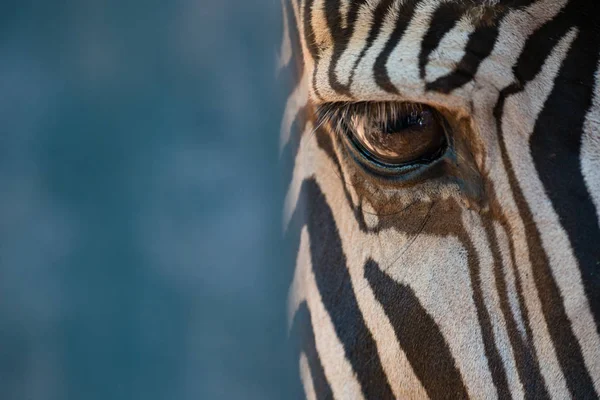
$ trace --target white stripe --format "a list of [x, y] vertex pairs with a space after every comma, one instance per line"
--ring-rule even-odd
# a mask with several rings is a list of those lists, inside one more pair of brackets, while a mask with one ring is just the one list
[[431, 82], [452, 72], [465, 54], [465, 49], [469, 36], [474, 31], [474, 27], [471, 15], [466, 15], [461, 18], [451, 30], [447, 32], [439, 43], [437, 48], [431, 52], [426, 67], [426, 81]]
[[510, 11], [502, 21], [499, 27], [499, 34], [491, 54], [480, 65], [475, 78], [473, 82], [479, 81], [484, 82], [495, 87], [499, 90], [511, 84], [515, 80], [511, 68], [517, 61], [527, 40], [531, 34], [545, 23], [555, 17], [568, 1], [566, 0], [544, 0], [535, 2], [527, 8]]
[[287, 101], [280, 130], [280, 138], [279, 151], [280, 155], [283, 150], [289, 141], [291, 136], [291, 130], [293, 122], [296, 116], [301, 109], [303, 107], [307, 104], [308, 98], [308, 76], [305, 70], [301, 80], [296, 87], [293, 92], [289, 97]]
[[[294, 275], [288, 294], [287, 307], [288, 311], [287, 315], [288, 319], [288, 331], [292, 329], [294, 317], [299, 308], [301, 303], [306, 300], [306, 295], [307, 291], [306, 286], [306, 281], [309, 271], [312, 267], [311, 255], [309, 246], [308, 237], [300, 241], [298, 252], [296, 256], [296, 261]], [[301, 235], [305, 234], [306, 228], [304, 226]]]
[[583, 176], [593, 203], [595, 205], [598, 218], [600, 221], [600, 66], [596, 73], [596, 83], [592, 105], [586, 117], [584, 128], [584, 134], [582, 139], [581, 156], [581, 167]]
[[347, 47], [339, 59], [335, 69], [336, 76], [339, 82], [344, 85], [348, 85], [352, 69], [366, 43], [373, 20], [374, 15], [373, 12], [380, 0], [373, 0], [362, 5], [358, 13], [358, 18], [351, 38]]
[[315, 161], [316, 153], [312, 150], [317, 147], [316, 138], [316, 132], [314, 131], [312, 122], [308, 121], [304, 132], [303, 132], [294, 164], [293, 175], [284, 201], [283, 224], [283, 233], [287, 230], [291, 218], [297, 206], [303, 181], [310, 176], [314, 175], [316, 162]]
[[[600, 222], [600, 68], [596, 73], [596, 83], [592, 105], [586, 117], [584, 128], [584, 134], [582, 139], [581, 158], [581, 167], [583, 176], [593, 203], [596, 208], [596, 212]], [[590, 355], [584, 350], [587, 365], [597, 393], [600, 393], [600, 357], [593, 350]], [[585, 343], [580, 340], [581, 346], [595, 346], [595, 350], [599, 350], [600, 348], [596, 340], [590, 343]], [[593, 321], [590, 327], [593, 328]], [[587, 335], [592, 335], [588, 331]], [[592, 336], [597, 339], [596, 335]]]
[[329, 75], [329, 69], [331, 64], [333, 53], [333, 40], [326, 19], [324, 4], [324, 0], [318, 0], [313, 6], [313, 29], [315, 29], [315, 34], [316, 40], [322, 50], [321, 50], [318, 64], [316, 66], [316, 85], [318, 88], [318, 92], [321, 97], [329, 99], [335, 96], [338, 101], [345, 100], [350, 100], [350, 98], [335, 92], [331, 86]]
[[365, 55], [358, 65], [355, 71], [355, 76], [351, 88], [352, 93], [360, 97], [361, 100], [377, 100], [381, 101], [394, 98], [381, 89], [379, 87], [375, 81], [372, 73], [374, 64], [378, 56], [382, 51], [394, 29], [398, 15], [394, 10], [398, 10], [402, 2], [399, 0], [395, 0], [386, 15], [384, 21], [376, 39], [373, 42], [372, 46], [366, 51]]
[[403, 90], [410, 89], [413, 94], [423, 92], [423, 82], [420, 78], [419, 65], [419, 56], [421, 52], [421, 45], [423, 37], [429, 28], [432, 16], [439, 5], [439, 0], [430, 0], [423, 3], [419, 3], [402, 37], [392, 51], [385, 66], [388, 75], [392, 84], [402, 92]]
[[[306, 92], [306, 97], [307, 99], [309, 94], [314, 96], [314, 89], [310, 84], [312, 77], [312, 73], [314, 66], [315, 60], [313, 59], [306, 42], [307, 37], [304, 31], [304, 25], [303, 21], [305, 9], [304, 2], [299, 2], [299, 0], [291, 0], [293, 6], [296, 23], [295, 25], [298, 31], [299, 36], [302, 49], [302, 54], [297, 56], [302, 57], [304, 65], [304, 68], [302, 80], [297, 84], [301, 87], [300, 90]], [[298, 90], [297, 86], [296, 90]]]
[[[556, 14], [564, 5], [565, 1], [545, 0], [535, 3], [526, 9], [510, 12], [500, 25], [500, 33], [493, 52], [480, 66], [475, 81], [486, 82], [488, 85], [482, 85], [472, 94], [473, 116], [476, 125], [489, 128], [479, 130], [484, 143], [489, 143], [486, 147], [486, 164], [484, 170], [488, 172], [488, 176], [511, 231], [511, 239], [514, 245], [515, 259], [519, 261], [516, 267], [521, 283], [522, 292], [525, 303], [526, 314], [529, 318], [531, 330], [541, 372], [551, 393], [556, 393], [560, 399], [569, 397], [565, 379], [557, 359], [543, 314], [536, 286], [532, 275], [524, 226], [514, 199], [497, 142], [497, 135], [494, 116], [491, 111], [498, 100], [498, 92], [489, 90], [490, 83], [499, 90], [514, 82], [512, 67], [516, 62], [528, 36]], [[505, 268], [510, 304], [520, 331], [523, 335], [524, 328], [516, 294], [511, 268]], [[502, 246], [504, 265], [510, 267], [508, 246]], [[503, 120], [506, 140], [510, 142], [513, 136]], [[499, 239], [505, 234], [497, 226], [496, 230]], [[515, 115], [522, 115], [522, 103]], [[523, 121], [515, 121], [519, 126]], [[505, 111], [504, 117], [511, 114]], [[538, 176], [536, 171], [533, 176]]]
[[288, 21], [287, 9], [286, 0], [282, 0], [283, 20], [283, 37], [280, 49], [278, 67], [277, 66], [278, 71], [285, 67], [290, 63], [292, 55], [291, 41], [290, 36], [290, 21]]
[[348, 17], [350, 2], [350, 0], [340, 0], [340, 5], [341, 25], [343, 29], [347, 29], [348, 25]]
[[506, 284], [506, 288], [508, 299], [512, 314], [516, 324], [518, 332], [525, 341], [526, 337], [525, 319], [522, 314], [518, 297], [518, 291], [516, 283], [516, 278], [514, 272], [515, 268], [510, 254], [510, 248], [509, 239], [504, 228], [497, 220], [494, 224], [495, 233], [501, 255], [503, 272]]
[[307, 358], [305, 353], [301, 353], [299, 363], [300, 374], [304, 389], [305, 395], [307, 400], [316, 400], [316, 396], [314, 386], [310, 369]]

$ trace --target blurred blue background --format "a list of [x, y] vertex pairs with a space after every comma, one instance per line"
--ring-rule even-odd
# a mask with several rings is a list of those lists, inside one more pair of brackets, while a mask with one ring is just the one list
[[44, 2], [2, 0], [0, 7], [0, 399], [260, 399], [296, 397], [297, 381], [286, 346], [285, 302], [290, 264], [280, 242], [280, 212], [283, 188], [278, 173], [277, 144], [283, 92], [275, 79], [275, 56], [280, 40], [280, 12], [277, 0], [70, 1]]

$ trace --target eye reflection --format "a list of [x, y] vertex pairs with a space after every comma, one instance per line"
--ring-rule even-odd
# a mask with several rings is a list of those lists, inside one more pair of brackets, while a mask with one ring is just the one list
[[388, 164], [404, 164], [412, 162], [423, 161], [436, 153], [444, 146], [446, 141], [444, 128], [431, 109], [420, 108], [422, 110], [412, 110], [408, 113], [404, 112], [396, 113], [386, 116], [384, 120], [379, 120], [357, 115], [352, 118], [350, 128], [350, 133], [359, 144], [378, 161]]
[[362, 102], [360, 103], [347, 103], [340, 106], [332, 106], [320, 111], [324, 118], [328, 118], [334, 127], [342, 132], [354, 146], [360, 155], [369, 161], [388, 166], [425, 165], [434, 161], [442, 156], [447, 146], [445, 129], [442, 116], [432, 108], [427, 105], [416, 103], [372, 102]]

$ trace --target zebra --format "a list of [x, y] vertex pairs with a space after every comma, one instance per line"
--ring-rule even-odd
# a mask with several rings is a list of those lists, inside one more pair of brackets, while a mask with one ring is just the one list
[[597, 399], [600, 393], [600, 27], [595, 0], [283, 0], [283, 33], [277, 61], [281, 81], [292, 82], [281, 122], [280, 160], [289, 166], [283, 216], [283, 231], [293, 248], [295, 265], [291, 270], [287, 310], [289, 335], [297, 338], [297, 370], [307, 399], [459, 399], [554, 398]]

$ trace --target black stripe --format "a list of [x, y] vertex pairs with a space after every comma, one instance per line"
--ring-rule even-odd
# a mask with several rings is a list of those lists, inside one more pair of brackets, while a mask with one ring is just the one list
[[[296, 312], [290, 333], [290, 341], [295, 345], [296, 367], [299, 367], [299, 362], [300, 353], [304, 352], [308, 360], [316, 396], [320, 399], [328, 399], [333, 398], [332, 393], [317, 352], [314, 336], [314, 329], [311, 318], [310, 312], [307, 307], [306, 302], [302, 302]], [[299, 250], [301, 232], [306, 223], [307, 192], [304, 184], [301, 189], [296, 207], [290, 221], [285, 237], [286, 253], [296, 256]], [[294, 269], [291, 269], [292, 273], [289, 276], [288, 282], [292, 282]], [[300, 377], [300, 373], [298, 369], [296, 376]]]
[[421, 44], [421, 51], [419, 55], [419, 68], [421, 80], [425, 78], [425, 68], [430, 56], [431, 52], [436, 49], [444, 36], [453, 28], [464, 13], [464, 9], [455, 3], [443, 3], [434, 13], [429, 26], [428, 30], [425, 35]]
[[356, 69], [366, 53], [372, 46], [379, 34], [383, 25], [384, 20], [394, 0], [382, 0], [377, 6], [373, 14], [373, 18], [367, 39], [366, 40], [365, 46], [361, 51], [352, 68], [351, 74], [350, 75], [348, 87], [350, 88], [354, 79]]
[[325, 2], [325, 12], [324, 12], [329, 30], [333, 40], [335, 46], [337, 41], [343, 41], [348, 39], [343, 37], [346, 30], [342, 26], [342, 18], [340, 8], [340, 0], [329, 0]]
[[517, 81], [522, 85], [532, 80], [539, 73], [551, 51], [568, 31], [571, 27], [568, 14], [564, 13], [559, 13], [555, 18], [549, 21], [536, 30], [527, 40], [519, 57], [513, 69], [513, 73]]
[[333, 0], [326, 3], [326, 12], [328, 25], [332, 35], [334, 44], [333, 51], [328, 73], [331, 88], [339, 93], [350, 96], [349, 86], [343, 85], [339, 82], [335, 73], [335, 69], [340, 58], [343, 53], [347, 48], [354, 31], [354, 27], [358, 17], [358, 12], [360, 8], [367, 0], [357, 0], [351, 2], [347, 17], [347, 26], [344, 30], [341, 23], [340, 0]]
[[472, 297], [476, 312], [479, 325], [481, 328], [481, 335], [488, 367], [496, 390], [499, 398], [510, 398], [510, 391], [506, 371], [497, 346], [494, 337], [493, 327], [489, 313], [484, 301], [483, 292], [481, 286], [480, 267], [475, 256], [476, 252], [468, 235], [460, 221], [460, 214], [450, 216], [449, 213], [457, 212], [461, 209], [457, 204], [450, 202], [441, 203], [437, 208], [439, 213], [445, 215], [444, 220], [453, 221], [453, 223], [442, 225], [435, 224], [422, 232], [431, 233], [437, 235], [451, 235], [458, 238], [465, 247], [467, 251], [467, 258], [469, 270], [469, 275], [472, 291]]
[[[479, 268], [472, 255], [469, 258], [469, 263], [473, 288], [473, 297], [476, 307], [478, 317], [482, 330], [482, 336], [488, 362], [492, 377], [501, 398], [506, 398], [510, 396], [505, 370], [497, 348], [495, 344], [489, 314], [483, 302], [479, 274]], [[330, 155], [333, 162], [338, 163], [337, 158], [331, 144], [329, 135], [319, 135], [319, 146]], [[466, 241], [468, 239], [463, 231], [460, 236]], [[531, 366], [534, 377], [537, 366]], [[540, 393], [545, 393], [542, 382]], [[346, 195], [349, 204], [352, 205], [349, 195]], [[341, 169], [338, 164], [338, 171], [341, 175]], [[355, 216], [360, 224], [360, 219], [356, 214]], [[474, 252], [471, 250], [470, 255]]]
[[420, 0], [408, 0], [403, 3], [402, 8], [398, 13], [399, 15], [397, 21], [396, 19], [395, 27], [390, 37], [387, 41], [382, 52], [377, 57], [373, 68], [373, 72], [375, 80], [379, 87], [380, 87], [387, 92], [397, 94], [399, 93], [397, 88], [392, 83], [389, 76], [386, 65], [391, 53], [401, 39], [413, 16], [416, 7]]
[[[312, 22], [312, 9], [314, 0], [305, 0], [303, 12], [303, 26], [306, 45], [312, 58], [317, 62], [319, 58], [319, 50], [316, 41], [316, 37], [313, 29]], [[301, 2], [298, 3], [301, 4]]]
[[308, 362], [315, 392], [317, 399], [333, 399], [333, 394], [329, 383], [327, 379], [317, 351], [316, 346], [313, 327], [311, 319], [311, 315], [306, 302], [302, 302], [299, 307], [295, 315], [290, 336], [293, 341], [298, 345], [296, 353], [298, 360], [302, 351], [305, 354]]
[[315, 180], [306, 180], [305, 184], [308, 199], [307, 222], [311, 245], [311, 255], [315, 277], [323, 303], [329, 314], [334, 325], [338, 337], [343, 344], [346, 356], [353, 368], [361, 385], [366, 398], [381, 399], [390, 399], [394, 397], [380, 362], [375, 342], [366, 325], [356, 299], [342, 248], [341, 240], [330, 208], [324, 196]]
[[342, 27], [342, 19], [340, 9], [340, 0], [330, 0], [325, 3], [325, 13], [329, 30], [332, 36], [333, 42], [333, 52], [328, 71], [328, 76], [330, 85], [333, 90], [339, 93], [348, 94], [347, 88], [340, 84], [335, 73], [335, 67], [342, 53], [350, 39], [351, 30], [347, 30]]
[[485, 25], [478, 27], [475, 31], [470, 34], [465, 50], [465, 53], [455, 70], [450, 73], [431, 82], [426, 84], [426, 90], [431, 91], [435, 91], [447, 94], [456, 89], [461, 87], [473, 79], [482, 61], [489, 56], [493, 49], [499, 33], [498, 28], [495, 24], [493, 25]]
[[460, 374], [455, 365], [452, 355], [444, 338], [434, 320], [423, 307], [410, 287], [398, 283], [384, 273], [374, 261], [370, 260], [365, 265], [365, 277], [368, 281], [377, 299], [381, 304], [395, 331], [397, 338], [413, 369], [429, 396], [433, 399], [467, 399], [468, 395]]
[[512, 8], [516, 9], [520, 8], [524, 8], [539, 0], [499, 0], [498, 5], [507, 8]]
[[465, 49], [465, 53], [455, 70], [444, 76], [437, 79], [433, 82], [427, 83], [426, 90], [431, 91], [435, 91], [447, 94], [461, 87], [473, 79], [482, 61], [490, 55], [493, 50], [499, 34], [499, 29], [498, 27], [510, 8], [523, 8], [533, 3], [536, 0], [509, 0], [501, 2], [497, 10], [498, 14], [492, 17], [491, 21], [487, 22], [483, 21], [470, 35]]
[[[494, 261], [493, 267], [495, 282], [500, 304], [501, 311], [505, 321], [508, 335], [517, 367], [517, 371], [525, 393], [525, 398], [530, 399], [548, 399], [549, 397], [540, 370], [535, 350], [529, 341], [521, 335], [517, 327], [516, 318], [513, 313], [509, 302], [507, 285], [503, 271], [503, 266], [502, 259], [497, 238], [490, 220], [484, 219], [484, 226]], [[524, 301], [522, 297], [520, 281], [518, 277], [518, 272], [514, 271], [516, 282], [515, 282], [521, 314], [526, 316]], [[525, 320], [525, 335], [531, 336], [531, 331], [528, 320]]]
[[315, 96], [320, 99], [321, 97], [318, 90], [316, 84], [317, 67], [320, 56], [320, 53], [316, 42], [316, 38], [312, 24], [312, 9], [314, 0], [305, 0], [303, 15], [303, 21], [304, 33], [306, 45], [312, 58], [314, 61], [314, 68], [311, 81]]
[[303, 203], [298, 205], [292, 219], [290, 235], [292, 240], [299, 242], [300, 230], [303, 221], [307, 224], [311, 247], [311, 258], [316, 281], [323, 303], [331, 319], [338, 337], [344, 348], [345, 355], [352, 367], [362, 388], [365, 397], [371, 399], [393, 399], [394, 396], [381, 364], [374, 339], [366, 325], [355, 296], [342, 247], [341, 240], [330, 208], [316, 181], [312, 179], [308, 179], [303, 182], [300, 197]]

